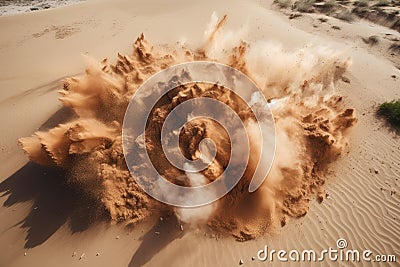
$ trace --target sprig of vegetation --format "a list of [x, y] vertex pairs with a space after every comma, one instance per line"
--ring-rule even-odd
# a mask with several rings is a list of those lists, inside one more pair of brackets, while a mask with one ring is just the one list
[[374, 35], [372, 36], [371, 36], [367, 38], [362, 38], [363, 41], [367, 44], [371, 45], [371, 46], [375, 45], [379, 43], [379, 37]]

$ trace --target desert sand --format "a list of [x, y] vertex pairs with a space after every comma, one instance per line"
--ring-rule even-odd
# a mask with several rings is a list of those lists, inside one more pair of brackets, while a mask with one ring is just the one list
[[[0, 185], [0, 266], [189, 266], [237, 266], [242, 258], [245, 266], [263, 266], [267, 263], [251, 260], [264, 245], [277, 249], [311, 249], [319, 250], [335, 246], [338, 238], [345, 238], [352, 249], [369, 249], [378, 254], [400, 254], [399, 182], [400, 172], [400, 142], [397, 133], [374, 115], [378, 104], [400, 97], [399, 51], [389, 52], [390, 46], [400, 38], [399, 32], [358, 18], [351, 23], [321, 14], [309, 14], [293, 19], [269, 2], [259, 1], [194, 1], [190, 4], [185, 1], [89, 1], [65, 7], [26, 14], [0, 17], [0, 62], [0, 113], [2, 123]], [[186, 226], [183, 230], [172, 214], [159, 214], [131, 227], [122, 224], [111, 224], [100, 219], [98, 214], [93, 212], [97, 204], [82, 196], [81, 192], [67, 187], [59, 170], [28, 163], [28, 158], [18, 143], [18, 139], [30, 136], [38, 130], [51, 128], [71, 117], [71, 112], [61, 109], [58, 92], [63, 86], [63, 79], [85, 73], [85, 54], [99, 61], [107, 57], [110, 62], [116, 62], [117, 53], [132, 54], [132, 44], [142, 32], [153, 45], [184, 43], [194, 46], [204, 41], [204, 32], [214, 12], [221, 17], [226, 14], [228, 19], [224, 26], [227, 31], [236, 32], [251, 45], [257, 41], [267, 41], [289, 52], [304, 48], [312, 51], [314, 45], [325, 46], [350, 58], [351, 63], [335, 87], [336, 92], [341, 95], [345, 106], [353, 108], [358, 121], [345, 136], [349, 145], [344, 148], [340, 157], [329, 166], [323, 189], [329, 194], [320, 204], [313, 197], [308, 214], [299, 218], [290, 218], [284, 227], [280, 227], [246, 242], [237, 242], [231, 235], [221, 236]], [[378, 36], [379, 42], [373, 46], [365, 42], [371, 36]], [[338, 263], [326, 262], [334, 267]]]

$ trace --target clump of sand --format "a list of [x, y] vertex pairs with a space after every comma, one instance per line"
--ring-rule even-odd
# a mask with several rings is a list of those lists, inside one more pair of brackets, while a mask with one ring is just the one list
[[[353, 109], [345, 108], [341, 97], [336, 95], [334, 86], [351, 62], [342, 55], [321, 47], [311, 47], [292, 52], [284, 51], [281, 47], [265, 42], [249, 43], [238, 41], [240, 37], [224, 29], [227, 17], [220, 20], [213, 14], [203, 45], [194, 49], [181, 45], [151, 46], [142, 34], [135, 42], [132, 55], [119, 55], [116, 64], [109, 64], [106, 59], [99, 63], [89, 59], [85, 76], [66, 79], [60, 101], [77, 115], [73, 119], [45, 132], [37, 132], [31, 137], [19, 139], [31, 160], [40, 164], [62, 168], [68, 171], [70, 183], [95, 196], [108, 212], [112, 221], [135, 223], [146, 219], [154, 212], [162, 210], [173, 210], [181, 221], [186, 223], [206, 225], [222, 233], [230, 234], [240, 241], [251, 239], [278, 225], [284, 225], [287, 217], [295, 218], [303, 216], [307, 213], [311, 199], [316, 196], [323, 196], [323, 186], [328, 164], [336, 159], [347, 144], [345, 136], [347, 129], [356, 122]], [[161, 204], [149, 197], [136, 183], [127, 168], [122, 148], [122, 123], [125, 111], [132, 96], [144, 81], [157, 72], [175, 64], [196, 60], [209, 60], [224, 63], [240, 70], [255, 82], [269, 101], [275, 119], [277, 148], [273, 166], [264, 184], [255, 193], [249, 193], [248, 188], [259, 154], [258, 137], [251, 134], [256, 124], [246, 105], [234, 94], [217, 85], [197, 83], [181, 86], [168, 93], [153, 111], [148, 121], [146, 148], [153, 162], [165, 177], [175, 183], [190, 186], [207, 183], [217, 179], [229, 160], [230, 142], [223, 128], [206, 119], [192, 121], [185, 126], [181, 140], [180, 147], [185, 157], [194, 159], [198, 157], [200, 140], [211, 137], [218, 145], [218, 152], [214, 161], [207, 169], [196, 175], [183, 173], [167, 162], [158, 139], [162, 124], [171, 109], [183, 101], [200, 96], [212, 97], [230, 106], [244, 121], [251, 137], [250, 148], [253, 152], [243, 178], [233, 190], [224, 197], [211, 205], [194, 209], [173, 208]], [[174, 179], [182, 176], [188, 179]]]

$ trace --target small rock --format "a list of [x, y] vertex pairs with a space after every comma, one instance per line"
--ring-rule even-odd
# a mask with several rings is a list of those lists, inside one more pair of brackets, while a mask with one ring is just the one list
[[161, 233], [157, 231], [156, 230], [155, 234], [158, 235]]
[[40, 9], [37, 7], [33, 7], [29, 9], [32, 11], [36, 11]]
[[97, 254], [96, 252], [96, 256], [100, 256], [100, 255], [99, 251]]
[[72, 257], [75, 257], [77, 254], [77, 252], [73, 252], [72, 255]]
[[392, 78], [395, 79], [398, 77], [395, 75], [391, 75]]
[[318, 20], [322, 23], [326, 22], [329, 20], [326, 18], [318, 18]]
[[281, 227], [284, 227], [286, 225], [287, 221], [286, 215], [285, 217], [284, 215], [281, 219]]
[[38, 210], [38, 206], [37, 206], [33, 208], [35, 209], [33, 210]]
[[343, 76], [342, 78], [341, 78], [343, 82], [348, 83], [350, 83], [350, 79], [348, 78]]
[[255, 257], [250, 258], [252, 259], [253, 262], [255, 259]]
[[303, 16], [302, 15], [301, 13], [292, 13], [289, 15], [289, 19], [293, 19], [299, 17]]
[[82, 260], [85, 255], [85, 253], [82, 253], [79, 259], [80, 260]]
[[375, 171], [374, 169], [375, 174], [379, 174], [379, 171], [375, 169]]
[[239, 265], [243, 265], [243, 263], [244, 263], [242, 259], [240, 259], [239, 264]]
[[163, 217], [160, 217], [160, 221], [163, 221], [164, 220]]
[[181, 224], [180, 226], [180, 230], [183, 231], [184, 229], [183, 230], [183, 225]]
[[335, 25], [331, 27], [332, 29], [336, 30], [340, 30], [342, 29], [338, 26]]
[[27, 256], [27, 252], [24, 252], [24, 256]]
[[321, 193], [320, 192], [317, 196], [317, 202], [320, 204], [323, 202], [324, 198], [323, 194]]
[[120, 237], [118, 236], [116, 236], [117, 241]]

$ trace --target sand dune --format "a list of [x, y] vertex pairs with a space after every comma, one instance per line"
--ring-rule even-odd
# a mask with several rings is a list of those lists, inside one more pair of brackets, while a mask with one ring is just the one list
[[[345, 238], [351, 248], [370, 249], [375, 253], [400, 255], [399, 185], [397, 180], [400, 176], [400, 144], [398, 136], [384, 125], [375, 115], [374, 111], [378, 103], [400, 97], [400, 73], [395, 56], [386, 53], [386, 40], [374, 47], [367, 46], [361, 38], [376, 34], [383, 37], [388, 33], [399, 39], [399, 33], [363, 20], [350, 24], [329, 17], [329, 23], [313, 27], [318, 21], [312, 14], [292, 21], [277, 11], [270, 11], [268, 3], [233, 1], [189, 3], [177, 0], [172, 2], [140, 1], [91, 1], [64, 8], [14, 16], [0, 17], [0, 59], [7, 64], [0, 64], [0, 111], [2, 123], [0, 185], [1, 197], [0, 218], [0, 266], [76, 266], [80, 265], [111, 266], [173, 266], [236, 266], [242, 258], [246, 266], [265, 266], [266, 262], [252, 261], [252, 257], [267, 244], [274, 249], [324, 249], [335, 245], [338, 238]], [[358, 121], [348, 136], [350, 146], [328, 170], [325, 189], [330, 196], [320, 204], [312, 200], [309, 213], [302, 218], [290, 220], [284, 227], [247, 242], [237, 242], [233, 238], [219, 236], [214, 232], [185, 229], [181, 231], [179, 224], [170, 213], [151, 218], [148, 222], [129, 228], [104, 222], [96, 204], [79, 192], [65, 185], [59, 171], [30, 163], [17, 144], [17, 139], [29, 136], [39, 129], [44, 130], [50, 129], [72, 115], [65, 109], [58, 112], [57, 91], [62, 88], [62, 79], [84, 72], [84, 61], [81, 55], [86, 53], [99, 60], [107, 56], [111, 60], [117, 57], [116, 52], [128, 54], [136, 37], [142, 32], [155, 44], [185, 42], [196, 45], [202, 41], [205, 26], [214, 10], [220, 15], [227, 14], [229, 19], [224, 27], [235, 32], [240, 31], [247, 41], [266, 40], [282, 46], [284, 50], [293, 51], [311, 44], [325, 45], [351, 56], [352, 64], [344, 75], [348, 80], [338, 82], [336, 89], [347, 106], [355, 108]], [[332, 30], [330, 24], [339, 26], [342, 30]]]

